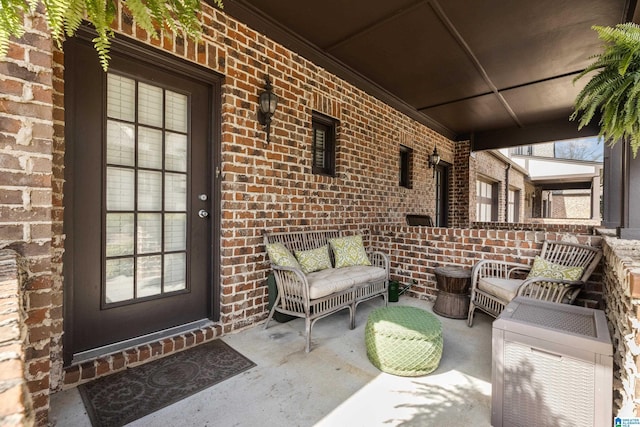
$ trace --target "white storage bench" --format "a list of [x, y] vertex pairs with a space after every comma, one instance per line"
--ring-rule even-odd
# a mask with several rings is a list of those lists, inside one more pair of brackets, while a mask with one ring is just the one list
[[322, 230], [320, 231], [264, 232], [264, 239], [278, 289], [278, 295], [265, 325], [265, 330], [276, 311], [285, 314], [305, 319], [306, 351], [310, 351], [311, 329], [316, 321], [343, 309], [350, 310], [350, 329], [355, 328], [355, 311], [359, 303], [379, 296], [383, 297], [385, 306], [388, 302], [389, 259], [386, 254], [376, 251], [366, 251], [359, 235], [344, 236], [340, 230]]

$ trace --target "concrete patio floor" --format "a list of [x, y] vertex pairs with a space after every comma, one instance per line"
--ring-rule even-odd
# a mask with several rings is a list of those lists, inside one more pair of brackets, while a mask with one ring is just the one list
[[[367, 359], [364, 338], [364, 329], [367, 317], [372, 310], [382, 305], [381, 298], [358, 305], [356, 330], [348, 330], [348, 314], [346, 310], [318, 321], [312, 330], [312, 352], [304, 353], [304, 322], [300, 319], [285, 323], [273, 322], [266, 331], [262, 325], [221, 338], [252, 361], [258, 366], [133, 422], [130, 426], [361, 426], [489, 426], [491, 397], [491, 323], [493, 318], [477, 312], [473, 328], [467, 328], [466, 321], [438, 317], [443, 324], [444, 342], [443, 357], [437, 370], [424, 377], [400, 377], [380, 372]], [[75, 388], [54, 394], [51, 399], [50, 421], [53, 426], [91, 426], [79, 393]], [[402, 296], [400, 302], [389, 305], [412, 305], [431, 311], [432, 303]]]

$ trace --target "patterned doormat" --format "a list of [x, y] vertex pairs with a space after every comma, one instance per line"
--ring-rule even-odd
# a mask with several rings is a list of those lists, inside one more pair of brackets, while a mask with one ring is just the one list
[[121, 426], [151, 413], [251, 368], [257, 365], [222, 341], [218, 339], [149, 363], [110, 375], [78, 387], [92, 423], [93, 427]]

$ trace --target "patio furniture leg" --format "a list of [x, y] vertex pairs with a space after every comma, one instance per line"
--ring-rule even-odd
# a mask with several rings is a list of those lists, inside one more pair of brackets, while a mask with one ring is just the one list
[[349, 308], [350, 316], [350, 326], [349, 326], [351, 330], [355, 329], [355, 311], [356, 313], [355, 306], [355, 302], [353, 305], [348, 307]]
[[468, 314], [467, 321], [469, 327], [472, 327], [473, 322], [473, 318], [475, 309], [475, 304], [472, 302], [470, 302]]
[[311, 335], [312, 321], [308, 318], [310, 317], [305, 317], [305, 321], [306, 341], [306, 346], [305, 350], [308, 354], [310, 352], [311, 342]]
[[266, 330], [268, 327], [270, 321], [274, 315], [275, 311], [276, 308], [280, 300], [280, 295], [278, 294], [275, 301], [273, 306], [270, 311], [264, 328]]

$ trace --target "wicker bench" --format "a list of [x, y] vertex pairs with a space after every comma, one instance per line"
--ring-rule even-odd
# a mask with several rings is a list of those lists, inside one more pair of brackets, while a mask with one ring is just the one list
[[[383, 297], [386, 307], [388, 300], [389, 259], [385, 253], [374, 251], [366, 251], [371, 266], [360, 265], [337, 268], [328, 268], [324, 270], [306, 274], [300, 269], [293, 267], [281, 266], [271, 263], [277, 285], [278, 295], [265, 324], [266, 329], [275, 312], [281, 313], [305, 319], [306, 351], [310, 352], [311, 340], [311, 329], [317, 320], [344, 309], [350, 310], [350, 329], [355, 329], [355, 314], [357, 305], [362, 302], [379, 296]], [[312, 250], [329, 244], [330, 239], [344, 237], [340, 230], [325, 230], [321, 231], [264, 232], [265, 245], [281, 243], [291, 252]], [[332, 264], [336, 265], [331, 250]]]

